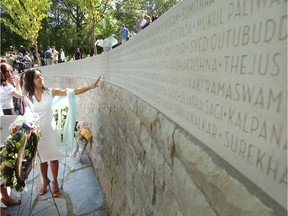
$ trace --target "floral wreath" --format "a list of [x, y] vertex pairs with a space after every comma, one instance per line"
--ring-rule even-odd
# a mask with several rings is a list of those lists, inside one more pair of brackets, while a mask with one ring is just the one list
[[0, 169], [2, 177], [2, 182], [5, 182], [7, 186], [9, 186], [17, 191], [22, 191], [25, 186], [25, 181], [33, 167], [37, 153], [37, 149], [39, 140], [41, 136], [41, 132], [39, 126], [34, 124], [28, 123], [22, 120], [16, 120], [10, 126], [11, 131], [9, 136], [5, 139], [3, 148], [0, 152], [1, 160], [1, 164]]

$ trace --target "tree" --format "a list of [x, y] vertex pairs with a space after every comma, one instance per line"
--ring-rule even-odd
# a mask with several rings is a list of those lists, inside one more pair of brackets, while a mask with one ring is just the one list
[[[48, 0], [27, 0], [23, 1], [19, 0], [1, 0], [1, 6], [9, 16], [5, 17], [3, 15], [0, 19], [3, 24], [16, 33], [36, 46], [36, 53], [38, 53], [37, 38], [38, 38], [39, 30], [42, 28], [41, 21], [50, 15], [46, 12], [52, 3]], [[38, 59], [38, 63], [40, 66], [39, 57]]]
[[[76, 14], [77, 24], [79, 24], [79, 36], [77, 33], [76, 24], [72, 17], [77, 13], [74, 13], [76, 7], [76, 3], [71, 2], [71, 4], [64, 0], [51, 0], [53, 3], [48, 10], [50, 16], [42, 22], [42, 28], [39, 33], [38, 40], [38, 49], [44, 49], [48, 46], [55, 46], [58, 51], [62, 47], [66, 55], [67, 61], [72, 56], [74, 52], [76, 47], [85, 47], [85, 44], [87, 44], [87, 40], [83, 38], [88, 34], [86, 26], [87, 22], [82, 12], [78, 13], [79, 14], [78, 19]], [[78, 35], [80, 39], [78, 41]]]
[[112, 2], [111, 0], [77, 0], [77, 2], [79, 5], [82, 11], [83, 11], [88, 14], [88, 18], [91, 22], [92, 40], [92, 44], [95, 56], [97, 53], [96, 44], [95, 46], [96, 40], [95, 27], [97, 22], [99, 22], [101, 15], [105, 13], [106, 9], [110, 7]]
[[97, 34], [103, 38], [104, 39], [110, 37], [108, 36], [112, 36], [118, 32], [118, 27], [116, 21], [116, 19], [114, 19], [110, 16], [108, 15], [104, 15], [102, 21], [97, 24], [96, 26], [97, 30], [96, 29]]
[[151, 7], [149, 12], [151, 13], [152, 11], [156, 10], [159, 15], [164, 14], [166, 12], [175, 5], [182, 0], [155, 0], [151, 1], [151, 0], [149, 1], [153, 2], [149, 5], [153, 7]]
[[[153, 10], [157, 11], [159, 15], [163, 14], [181, 0], [119, 0], [115, 1], [109, 0], [1, 0], [0, 12], [2, 17], [1, 28], [1, 55], [5, 49], [8, 51], [9, 44], [18, 47], [20, 45], [29, 46], [32, 40], [29, 36], [33, 37], [33, 32], [38, 30], [31, 29], [37, 27], [34, 21], [35, 18], [38, 23], [39, 31], [37, 38], [37, 46], [38, 50], [54, 45], [59, 48], [61, 47], [65, 49], [67, 57], [73, 54], [77, 46], [85, 53], [96, 54], [95, 48], [96, 34], [98, 38], [100, 32], [96, 30], [102, 27], [97, 25], [107, 16], [117, 20], [116, 25], [118, 29], [115, 33], [119, 33], [119, 29], [122, 24], [125, 24], [132, 34], [133, 33], [136, 22], [140, 14], [151, 14]], [[11, 26], [15, 26], [14, 30], [19, 32], [17, 34], [13, 32], [3, 20], [7, 20], [11, 22]], [[43, 18], [41, 23], [40, 19], [39, 12], [33, 12], [40, 9], [47, 16]], [[32, 23], [28, 26], [31, 30], [25, 31], [21, 29], [26, 29], [24, 23]], [[51, 6], [45, 6], [45, 3], [52, 2]]]
[[147, 13], [146, 7], [145, 6], [146, 0], [120, 0], [115, 3], [115, 9], [113, 13], [115, 18], [118, 22], [118, 26], [122, 26], [122, 24], [126, 24], [125, 25], [129, 30], [131, 32], [135, 31], [135, 26], [136, 22], [139, 18], [139, 14]]

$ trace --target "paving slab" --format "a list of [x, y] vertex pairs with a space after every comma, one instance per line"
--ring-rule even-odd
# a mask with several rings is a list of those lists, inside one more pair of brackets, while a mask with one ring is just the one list
[[60, 215], [58, 216], [63, 216], [67, 215], [67, 209], [66, 200], [59, 198], [53, 198], [55, 199], [50, 198], [52, 199], [43, 200], [38, 202], [32, 212], [31, 216], [33, 215], [38, 216], [55, 216]]
[[89, 216], [107, 216], [109, 215], [105, 212], [101, 211], [96, 211], [98, 212], [93, 212], [93, 213], [86, 215]]
[[[85, 153], [83, 156], [75, 158], [73, 157], [69, 157], [59, 162], [59, 169], [58, 180], [60, 188], [60, 196], [53, 199], [51, 191], [52, 183], [50, 183], [50, 187], [47, 188], [47, 193], [42, 196], [39, 195], [39, 191], [42, 184], [41, 181], [41, 177], [38, 166], [35, 166], [30, 173], [26, 182], [26, 186], [22, 192], [16, 192], [15, 190], [11, 190], [10, 196], [14, 198], [21, 199], [21, 205], [7, 208], [11, 216], [30, 216], [34, 215], [39, 216], [85, 216], [108, 216], [108, 214], [105, 210], [105, 203], [98, 181], [91, 164], [89, 157]], [[49, 168], [48, 175], [51, 181], [52, 176]]]
[[76, 172], [70, 174], [68, 178], [65, 182], [63, 190], [68, 194], [71, 200], [73, 207], [73, 211], [74, 215], [81, 215], [85, 213], [93, 212], [94, 210], [103, 206], [103, 198], [95, 173], [91, 167], [87, 167]]

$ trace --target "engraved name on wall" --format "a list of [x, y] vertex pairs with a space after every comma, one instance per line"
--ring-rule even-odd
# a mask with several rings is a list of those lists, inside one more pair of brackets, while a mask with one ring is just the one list
[[109, 53], [109, 82], [116, 84], [132, 92], [155, 107], [180, 125], [214, 151], [266, 192], [286, 209], [287, 199], [286, 195], [287, 185], [287, 83], [287, 56], [286, 52], [287, 32], [287, 1], [257, 0], [220, 0], [192, 1], [183, 1], [130, 41]]

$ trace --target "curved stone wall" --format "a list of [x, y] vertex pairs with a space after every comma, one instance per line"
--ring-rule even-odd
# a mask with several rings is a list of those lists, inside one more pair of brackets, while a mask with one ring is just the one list
[[142, 32], [123, 45], [104, 54], [82, 60], [40, 68], [45, 76], [47, 85], [58, 87], [82, 86], [92, 82], [101, 74], [103, 82], [96, 92], [91, 91], [78, 97], [78, 119], [90, 122], [95, 139], [89, 151], [103, 188], [111, 215], [285, 215], [287, 211], [287, 46], [287, 1], [212, 1], [183, 1]]

